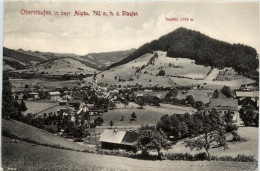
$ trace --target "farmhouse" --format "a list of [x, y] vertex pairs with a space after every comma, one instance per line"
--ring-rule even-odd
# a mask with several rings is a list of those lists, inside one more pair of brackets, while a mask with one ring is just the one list
[[57, 92], [48, 92], [48, 94], [46, 96], [47, 99], [53, 101], [59, 101], [61, 99], [60, 96], [61, 95], [60, 92], [56, 91]]
[[223, 98], [211, 98], [209, 102], [209, 106], [206, 110], [206, 113], [208, 113], [214, 108], [223, 116], [229, 112], [233, 115], [233, 120], [234, 122], [238, 122], [240, 118], [239, 116], [238, 107], [238, 101], [237, 99]]
[[256, 103], [256, 106], [259, 107], [259, 91], [236, 91], [235, 94], [237, 98], [241, 101], [247, 98], [248, 98]]
[[135, 142], [137, 141], [138, 135], [139, 134], [134, 131], [119, 131], [116, 129], [105, 129], [101, 135], [101, 137], [99, 141], [101, 142], [101, 148], [110, 149], [119, 149], [132, 150]]
[[259, 91], [236, 91], [236, 97], [239, 98], [244, 98], [248, 97], [255, 98], [259, 98]]
[[39, 93], [34, 92], [30, 92], [32, 93], [29, 93], [29, 96], [34, 99], [36, 100], [39, 99]]

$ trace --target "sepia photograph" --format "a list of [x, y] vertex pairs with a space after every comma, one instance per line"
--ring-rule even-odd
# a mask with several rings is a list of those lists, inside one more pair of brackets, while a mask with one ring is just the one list
[[70, 1], [48, 0], [4, 0], [3, 5], [3, 34], [2, 55], [1, 168], [5, 171], [62, 171], [66, 170], [73, 171], [83, 170], [96, 171], [162, 171], [254, 171], [258, 170], [259, 100], [259, 52], [260, 48], [259, 1], [211, 1], [207, 0], [197, 1], [104, 1], [82, 0]]

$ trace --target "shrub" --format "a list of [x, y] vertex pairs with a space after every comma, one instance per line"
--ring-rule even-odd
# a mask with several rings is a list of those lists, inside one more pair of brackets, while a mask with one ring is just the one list
[[232, 92], [230, 88], [231, 87], [225, 86], [221, 89], [221, 93], [223, 93], [226, 97], [230, 98], [228, 97], [232, 97]]
[[240, 110], [240, 116], [243, 121], [246, 127], [247, 126], [253, 125], [258, 126], [258, 118], [257, 118], [259, 115], [254, 106], [249, 104], [249, 105], [242, 106], [242, 108]]
[[99, 118], [98, 116], [95, 120], [94, 118], [94, 124], [100, 126], [101, 126], [104, 121], [104, 119], [103, 118], [99, 116]]
[[233, 131], [232, 134], [233, 136], [232, 141], [238, 142], [245, 141], [246, 141], [246, 139], [241, 137], [241, 135], [240, 137], [236, 131]]
[[[217, 158], [217, 156], [215, 160], [224, 161], [234, 161], [234, 157], [228, 156], [224, 156], [222, 157]], [[211, 160], [213, 160], [212, 158]], [[215, 156], [214, 155], [214, 157], [215, 157]]]
[[160, 76], [165, 76], [165, 71], [164, 70], [160, 70], [158, 74]]
[[238, 129], [238, 126], [231, 123], [227, 123], [226, 126], [226, 132], [228, 133], [232, 133], [232, 135], [234, 131], [235, 133]]
[[193, 155], [192, 155], [188, 153], [182, 154], [184, 153], [167, 153], [165, 154], [165, 158], [166, 158], [170, 160], [185, 160], [192, 161], [193, 159]]
[[202, 153], [198, 153], [194, 155], [193, 160], [197, 161], [198, 160], [208, 160], [209, 159], [206, 153], [204, 152]]
[[96, 145], [100, 145], [100, 142], [98, 141], [100, 137], [98, 136], [87, 136], [89, 137], [85, 138], [84, 143], [89, 144]]
[[216, 156], [210, 156], [210, 158], [208, 158], [206, 153], [204, 152], [202, 153], [198, 153], [194, 155], [188, 153], [182, 154], [184, 153], [166, 153], [164, 156], [165, 159], [172, 160], [176, 160], [193, 161], [211, 160], [216, 161], [228, 161], [245, 162], [254, 162], [257, 160], [253, 157], [255, 156], [248, 156], [239, 154], [239, 155], [235, 157], [227, 156], [218, 157]]
[[11, 134], [9, 130], [3, 128], [2, 131], [2, 136], [12, 138], [17, 138], [15, 135]]
[[234, 161], [241, 162], [254, 162], [257, 160], [252, 156], [247, 156], [243, 154], [239, 154], [234, 160]]
[[123, 151], [117, 150], [110, 150], [102, 149], [100, 150], [96, 153], [103, 155], [111, 155], [115, 156], [128, 157], [136, 157], [136, 155], [130, 152]]
[[84, 141], [80, 138], [77, 138], [73, 139], [73, 142], [82, 142]]

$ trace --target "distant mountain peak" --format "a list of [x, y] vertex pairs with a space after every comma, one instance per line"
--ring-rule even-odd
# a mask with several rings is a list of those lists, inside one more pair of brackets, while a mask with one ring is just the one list
[[195, 60], [196, 64], [214, 67], [219, 68], [230, 67], [234, 68], [237, 72], [255, 80], [259, 79], [257, 68], [259, 67], [259, 63], [257, 59], [256, 60], [257, 53], [255, 49], [251, 47], [245, 45], [237, 44], [232, 44], [222, 41], [214, 39], [206, 35], [194, 30], [189, 29], [181, 27], [163, 36], [158, 39], [145, 44], [140, 47], [126, 58], [108, 67], [110, 68], [127, 63], [138, 58], [146, 53], [151, 53], [158, 50], [167, 52], [167, 56], [171, 57], [180, 58], [187, 58]]

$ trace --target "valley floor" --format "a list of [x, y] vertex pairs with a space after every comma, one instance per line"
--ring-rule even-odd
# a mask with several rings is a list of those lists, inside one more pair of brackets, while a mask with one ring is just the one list
[[214, 170], [218, 171], [227, 170], [237, 170], [235, 171], [244, 170], [257, 170], [257, 162], [232, 162], [210, 161], [199, 161], [194, 162], [182, 161], [169, 161], [171, 160], [156, 161], [140, 160], [122, 157], [109, 156], [64, 150], [51, 148], [38, 145], [34, 146], [32, 144], [21, 141], [17, 143], [13, 142], [10, 138], [2, 137], [2, 167], [6, 170], [11, 169], [32, 171], [30, 170], [56, 170], [93, 170], [97, 171], [102, 170], [132, 170], [136, 171], [161, 170], [169, 170], [174, 171], [185, 170], [183, 171], [190, 170], [198, 171], [207, 170]]

